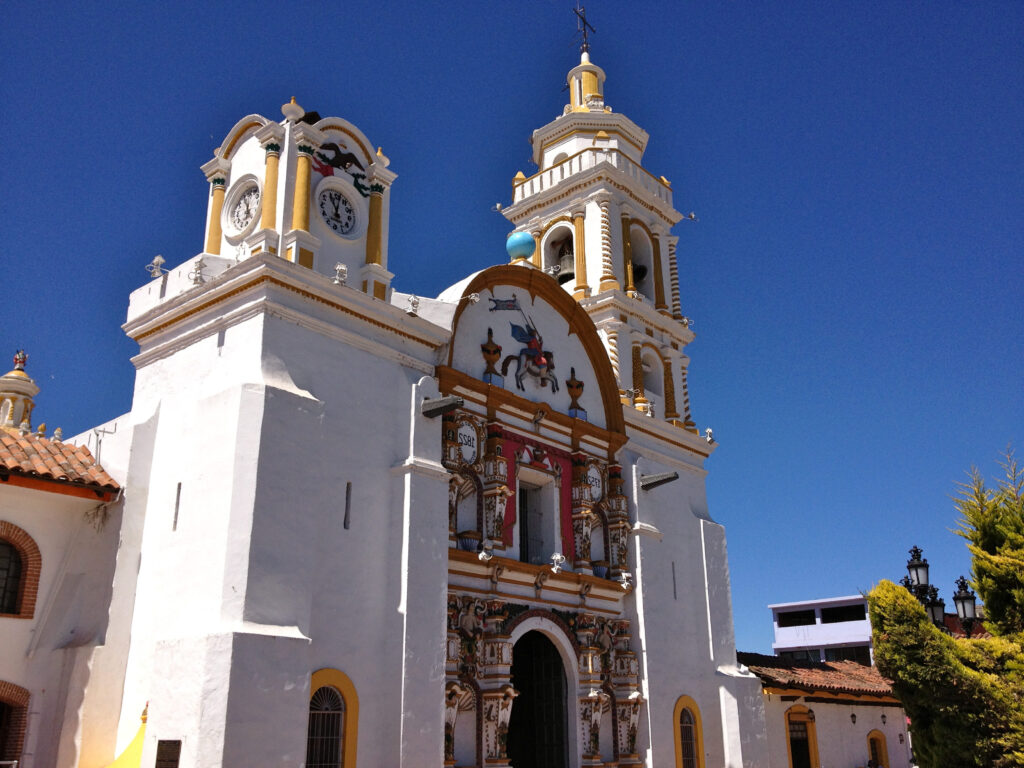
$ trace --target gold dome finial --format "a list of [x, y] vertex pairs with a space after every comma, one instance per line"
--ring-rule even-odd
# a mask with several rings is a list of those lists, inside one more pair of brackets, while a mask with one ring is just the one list
[[305, 114], [305, 110], [297, 103], [294, 95], [287, 104], [283, 105], [281, 109], [282, 113], [289, 122], [295, 122], [302, 118]]

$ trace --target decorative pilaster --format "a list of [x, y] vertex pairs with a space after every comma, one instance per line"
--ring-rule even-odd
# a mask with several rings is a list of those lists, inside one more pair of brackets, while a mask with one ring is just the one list
[[632, 384], [634, 395], [633, 403], [635, 407], [642, 410], [648, 403], [644, 386], [643, 378], [642, 355], [642, 349], [640, 343], [632, 343]]
[[690, 407], [690, 402], [688, 390], [687, 375], [689, 359], [683, 358], [680, 365], [681, 371], [681, 380], [683, 404], [683, 409], [682, 416], [684, 429], [697, 435], [698, 431], [696, 425], [692, 417]]
[[680, 416], [676, 409], [676, 403], [674, 379], [672, 372], [672, 359], [670, 355], [671, 349], [667, 348], [662, 350], [662, 359], [664, 371], [663, 377], [664, 387], [664, 396], [663, 415], [666, 420], [675, 420]]
[[623, 492], [622, 469], [620, 465], [613, 464], [608, 466], [608, 488], [606, 506], [606, 512], [608, 520], [608, 532], [609, 550], [606, 554], [606, 558], [609, 562], [609, 573], [612, 578], [616, 578], [623, 572], [628, 570], [628, 548], [629, 526], [628, 502]]
[[608, 705], [610, 698], [608, 693], [598, 688], [591, 688], [586, 696], [580, 696], [580, 731], [583, 762], [582, 766], [604, 766], [600, 752], [600, 734], [601, 718], [604, 707]]
[[575, 277], [576, 281], [574, 295], [576, 299], [590, 296], [590, 288], [587, 282], [585, 246], [585, 215], [583, 210], [572, 212], [572, 218], [574, 230]]
[[531, 234], [534, 239], [535, 245], [534, 251], [531, 258], [534, 266], [539, 269], [543, 266], [541, 247], [541, 242], [542, 232], [539, 230], [532, 230]]
[[682, 320], [682, 316], [680, 300], [678, 270], [676, 252], [678, 238], [674, 237], [667, 237], [672, 302], [672, 316], [677, 320]]
[[209, 254], [219, 255], [221, 251], [222, 229], [222, 214], [226, 188], [230, 167], [230, 163], [216, 156], [201, 167], [211, 187], [211, 199], [208, 219], [207, 234], [204, 251]]
[[599, 291], [613, 290], [619, 290], [621, 286], [615, 276], [612, 258], [610, 208], [610, 203], [607, 198], [599, 199], [600, 212], [602, 272], [599, 285]]
[[370, 190], [369, 197], [369, 217], [366, 242], [365, 264], [361, 272], [361, 276], [365, 291], [380, 300], [386, 300], [388, 286], [393, 275], [386, 270], [386, 252], [384, 236], [385, 226], [384, 215], [385, 195], [396, 176], [388, 167], [390, 161], [378, 147], [376, 158], [368, 170], [367, 181]]
[[637, 743], [638, 725], [641, 707], [643, 703], [643, 695], [638, 691], [634, 691], [626, 698], [616, 702], [617, 710], [619, 754], [619, 766], [643, 764], [637, 752]]
[[506, 546], [505, 541], [504, 520], [507, 501], [512, 492], [508, 487], [508, 459], [503, 455], [504, 445], [500, 423], [487, 424], [487, 434], [481, 479], [483, 488], [483, 537], [491, 541], [494, 548], [503, 550]]
[[487, 765], [492, 768], [506, 768], [510, 765], [507, 752], [508, 726], [514, 700], [519, 694], [509, 683], [500, 688], [483, 692], [483, 752]]
[[593, 518], [591, 492], [587, 474], [587, 457], [583, 454], [577, 453], [572, 455], [572, 483], [571, 487], [572, 503], [572, 519], [575, 548], [574, 570], [591, 573], [591, 537]]
[[652, 239], [655, 301], [655, 309], [663, 314], [668, 315], [668, 307], [665, 300], [664, 282], [662, 265], [661, 248], [661, 234], [653, 233]]
[[321, 142], [321, 134], [310, 126], [303, 123], [295, 123], [291, 125], [292, 139], [296, 142], [297, 156], [294, 193], [291, 220], [291, 228], [284, 238], [283, 246], [286, 259], [311, 269], [314, 267], [316, 252], [321, 242], [309, 232], [311, 185], [311, 172], [312, 156]]
[[446, 685], [445, 694], [445, 704], [444, 765], [449, 766], [455, 765], [454, 744], [455, 726], [462, 697], [469, 689], [457, 682], [450, 682]]

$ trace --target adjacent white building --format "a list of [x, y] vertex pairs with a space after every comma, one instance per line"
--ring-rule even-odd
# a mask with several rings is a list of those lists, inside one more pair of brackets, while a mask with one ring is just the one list
[[848, 660], [867, 665], [873, 664], [871, 626], [867, 611], [867, 600], [862, 594], [842, 597], [774, 604], [768, 606], [772, 613], [774, 631], [773, 650], [776, 655], [789, 660], [826, 662]]
[[[85, 572], [104, 576], [101, 619], [75, 656], [82, 667], [60, 672], [67, 693], [50, 721], [26, 707], [28, 730], [62, 745], [46, 754], [19, 747], [19, 768], [120, 765], [173, 766], [658, 766], [768, 767], [760, 680], [736, 662], [725, 534], [707, 510], [704, 462], [716, 446], [689, 414], [686, 346], [695, 338], [683, 313], [672, 185], [642, 165], [648, 133], [604, 103], [604, 72], [584, 55], [567, 76], [570, 104], [532, 137], [537, 173], [514, 178], [508, 262], [469, 276], [431, 300], [393, 290], [388, 243], [391, 186], [398, 179], [383, 152], [350, 122], [284, 104], [282, 121], [249, 114], [234, 126], [203, 170], [210, 185], [204, 251], [169, 270], [154, 262], [152, 279], [131, 295], [124, 331], [139, 344], [132, 411], [77, 439], [94, 447], [119, 491]], [[37, 512], [15, 499], [14, 506], [59, 561], [87, 510]], [[19, 680], [33, 703], [52, 690], [21, 656], [0, 669], [0, 681]], [[59, 539], [59, 514], [73, 521]]]

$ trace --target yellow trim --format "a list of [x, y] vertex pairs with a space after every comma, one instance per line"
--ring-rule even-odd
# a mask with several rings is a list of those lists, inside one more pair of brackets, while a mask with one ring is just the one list
[[146, 724], [145, 719], [140, 726], [135, 736], [122, 753], [111, 763], [105, 768], [140, 768], [142, 759], [143, 748], [145, 739]]
[[299, 253], [298, 264], [303, 267], [312, 269], [314, 264], [314, 255], [311, 250], [303, 248], [299, 248]]
[[300, 152], [298, 157], [295, 180], [295, 192], [292, 217], [292, 228], [305, 231], [309, 231], [309, 217], [311, 168], [311, 155]]
[[698, 768], [705, 768], [702, 726], [702, 721], [699, 708], [695, 700], [689, 696], [683, 695], [676, 702], [673, 714], [673, 728], [675, 747], [675, 760], [676, 768], [683, 768], [682, 757], [682, 749], [680, 727], [680, 719], [684, 709], [688, 709], [694, 719], [697, 764]]
[[257, 121], [250, 121], [239, 128], [220, 156], [225, 160], [229, 160], [236, 145], [250, 130], [259, 128], [264, 124]]
[[531, 233], [534, 240], [535, 247], [532, 257], [532, 262], [535, 267], [542, 268], [541, 240], [543, 232], [539, 231], [535, 231]]
[[339, 670], [330, 668], [322, 668], [312, 673], [310, 689], [310, 699], [319, 688], [327, 686], [335, 688], [341, 695], [345, 704], [343, 735], [343, 751], [342, 764], [343, 768], [352, 768], [356, 767], [359, 704], [356, 689], [349, 677]]
[[369, 202], [369, 220], [366, 245], [366, 255], [365, 260], [366, 264], [382, 265], [382, 204], [383, 200], [382, 193], [372, 191]]
[[260, 229], [273, 229], [275, 225], [278, 180], [279, 154], [275, 152], [268, 152], [266, 156], [261, 219]]
[[211, 254], [216, 255], [220, 255], [222, 234], [221, 223], [221, 217], [225, 194], [226, 189], [224, 184], [214, 184], [212, 192], [212, 201], [209, 226], [207, 237], [205, 252]]
[[586, 269], [585, 238], [584, 224], [585, 220], [584, 213], [580, 212], [572, 216], [574, 229], [575, 275], [575, 298], [579, 298], [589, 296], [590, 290], [587, 280]]
[[792, 768], [793, 764], [789, 726], [791, 722], [806, 722], [808, 738], [808, 745], [811, 768], [820, 768], [815, 722], [807, 707], [800, 705], [795, 705], [786, 710], [784, 721], [786, 731], [785, 736], [787, 751], [788, 765]]
[[889, 758], [887, 746], [887, 741], [884, 733], [877, 729], [873, 729], [867, 736], [868, 751], [869, 757], [871, 754], [871, 742], [873, 738], [879, 739], [881, 748], [881, 759], [880, 768], [889, 768]]
[[374, 293], [373, 291], [374, 298], [381, 300], [385, 300], [386, 296], [386, 284], [374, 280]]

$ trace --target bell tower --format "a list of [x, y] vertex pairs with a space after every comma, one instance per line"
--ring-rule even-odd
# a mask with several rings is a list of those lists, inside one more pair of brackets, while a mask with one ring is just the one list
[[513, 202], [503, 212], [518, 232], [529, 234], [535, 243], [532, 255], [524, 257], [520, 248], [511, 263], [544, 270], [580, 303], [598, 326], [619, 382], [622, 402], [654, 417], [696, 433], [689, 409], [684, 348], [694, 337], [681, 310], [676, 252], [678, 238], [670, 231], [684, 216], [673, 207], [671, 182], [647, 170], [642, 162], [649, 135], [625, 115], [611, 111], [604, 98], [605, 71], [592, 62], [585, 39], [578, 65], [567, 73], [569, 100], [560, 116], [532, 133], [532, 160], [540, 170], [528, 177], [520, 171], [513, 180]]

